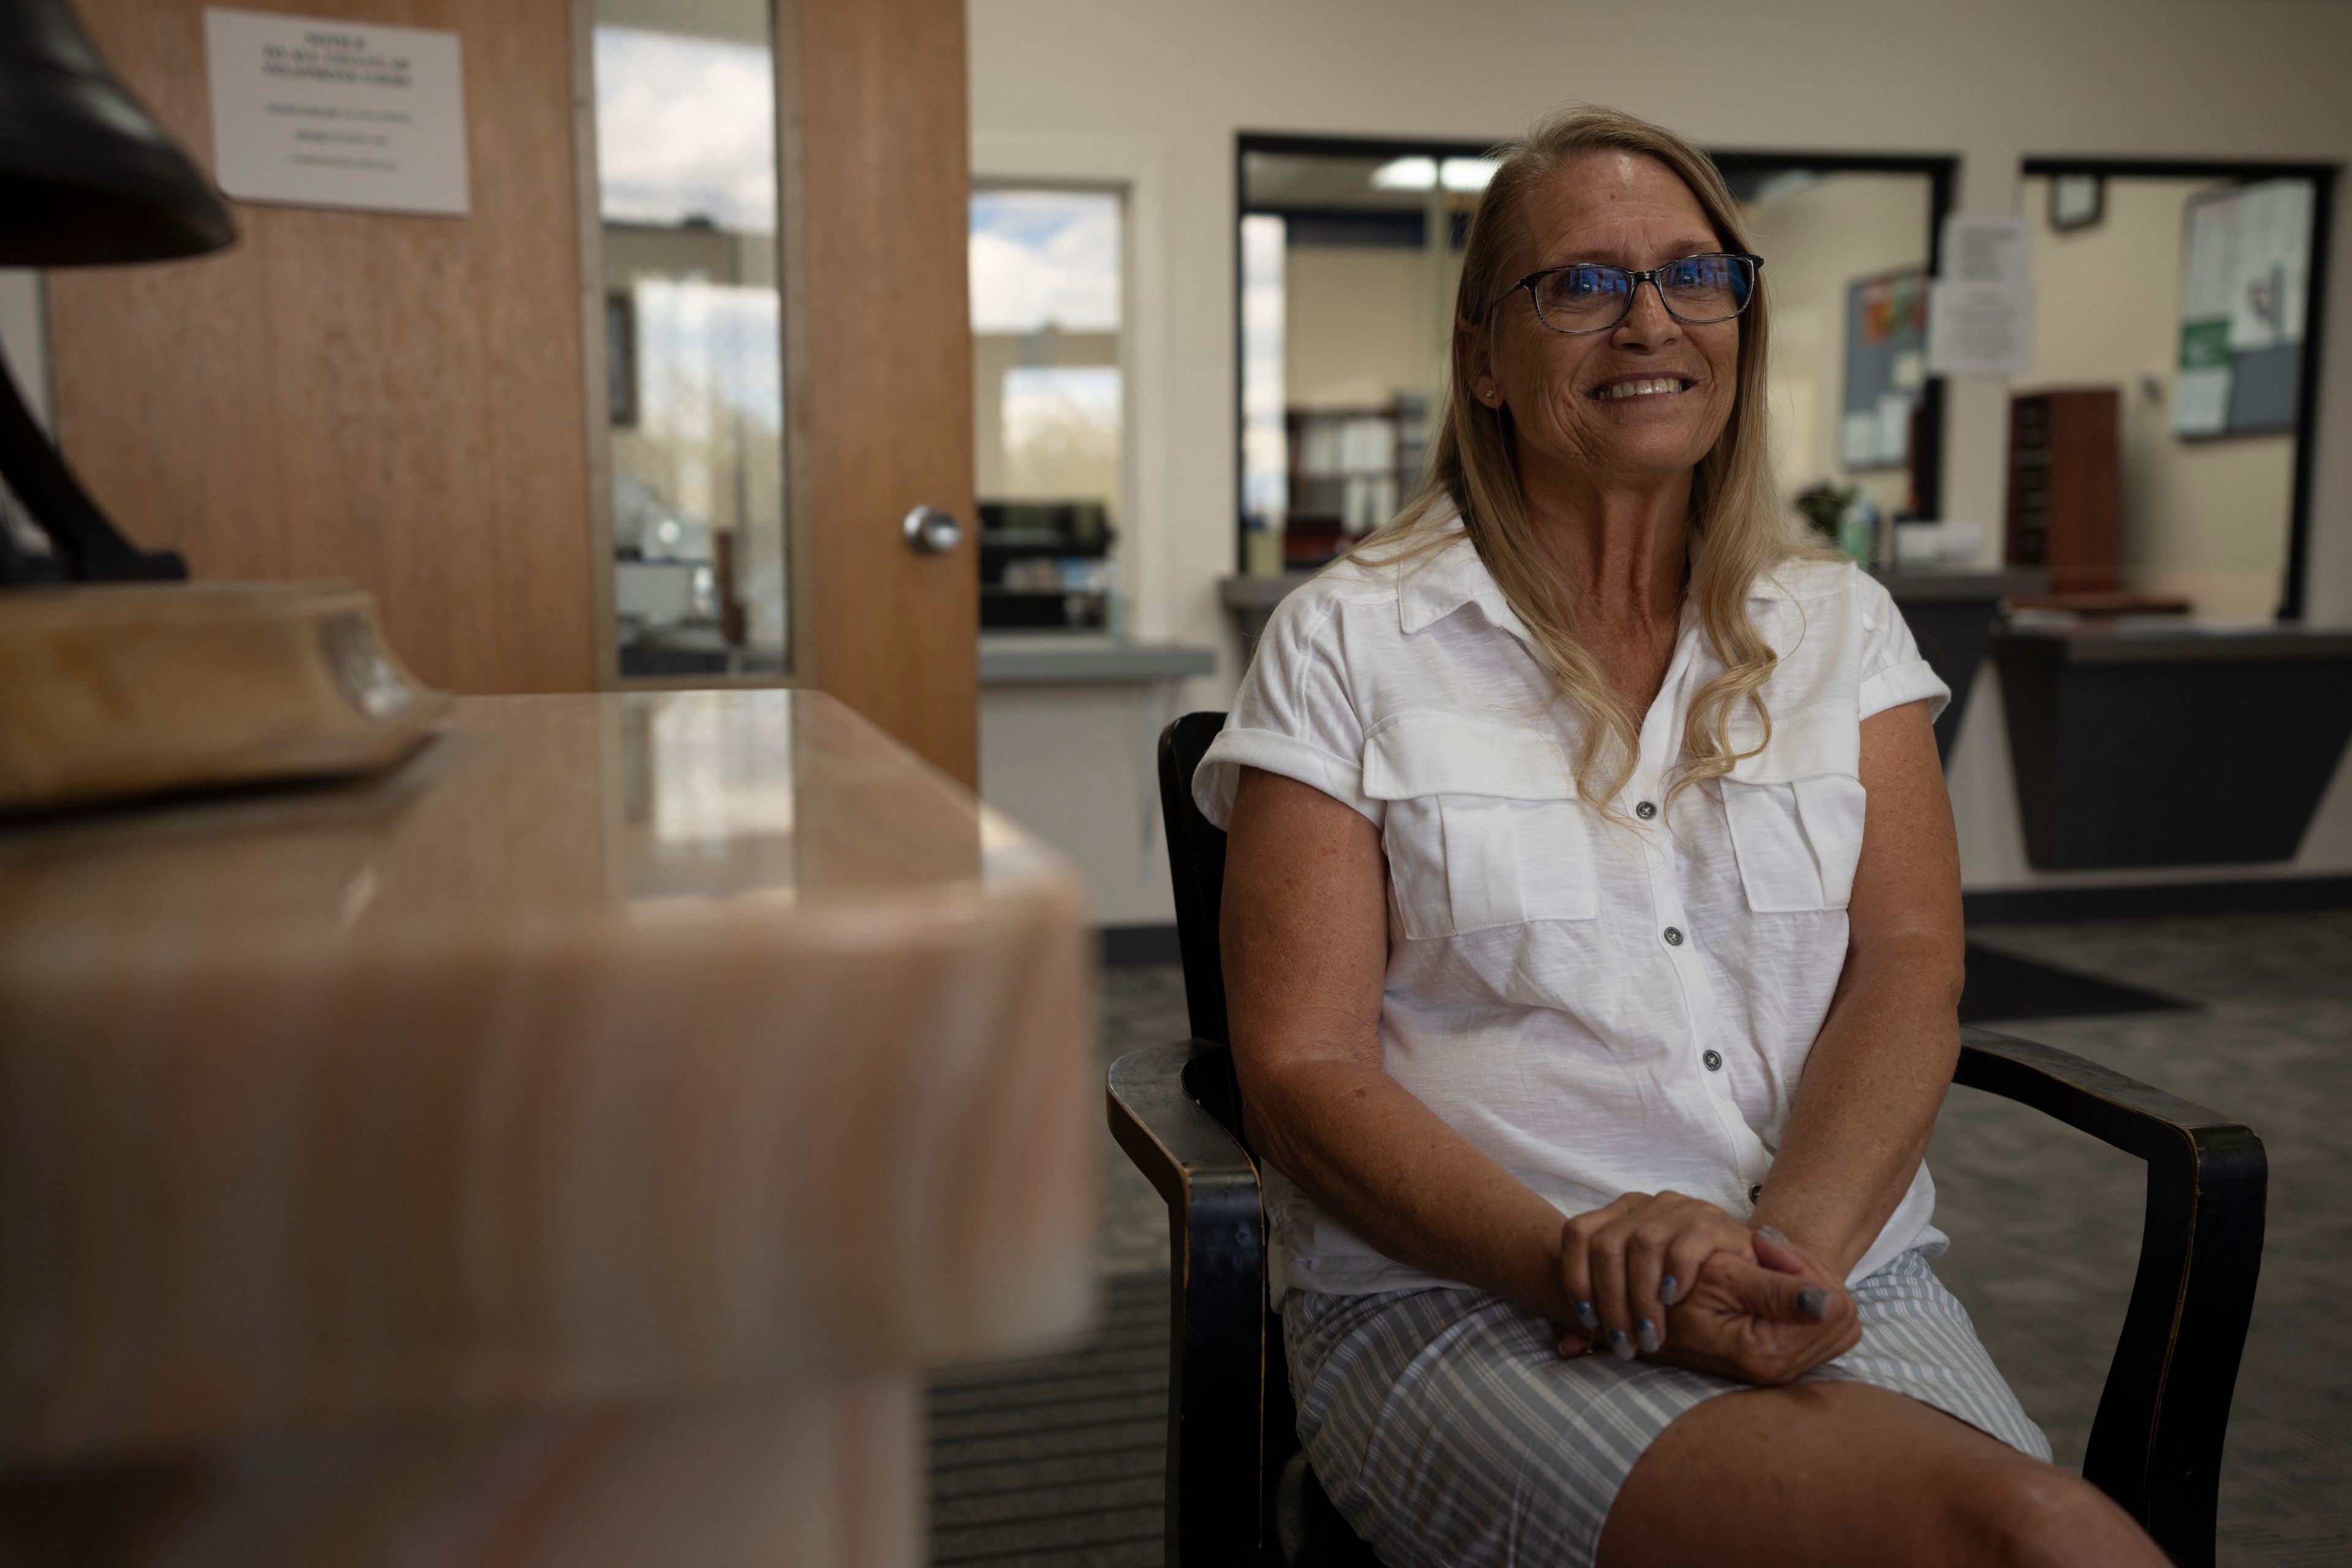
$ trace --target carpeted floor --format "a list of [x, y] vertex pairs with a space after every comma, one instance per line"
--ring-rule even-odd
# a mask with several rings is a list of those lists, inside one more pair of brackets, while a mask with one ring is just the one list
[[[2352, 1562], [2352, 911], [1987, 928], [1972, 934], [1971, 1018], [2070, 1049], [2252, 1123], [2265, 1139], [2273, 1172], [2263, 1277], [2233, 1413], [2221, 1499], [2221, 1562], [2227, 1568], [2314, 1568]], [[1114, 1282], [1106, 1328], [1077, 1355], [943, 1378], [934, 1393], [938, 1560], [1081, 1567], [1158, 1563], [1159, 1468], [1163, 1435], [1166, 1232], [1160, 1199], [1104, 1134], [1108, 1185], [1103, 1254]], [[1938, 1222], [1954, 1238], [1937, 1270], [1975, 1315], [1982, 1337], [2065, 1463], [2078, 1463], [2134, 1272], [2142, 1203], [2140, 1165], [2043, 1117], [1970, 1090], [1948, 1100], [1929, 1158], [1939, 1189]], [[1177, 970], [1113, 970], [1106, 984], [1103, 1058], [1186, 1033]]]

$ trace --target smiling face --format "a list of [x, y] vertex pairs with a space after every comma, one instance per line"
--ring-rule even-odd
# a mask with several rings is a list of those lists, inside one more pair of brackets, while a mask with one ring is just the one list
[[[1611, 330], [1568, 335], [1543, 326], [1526, 290], [1516, 290], [1498, 307], [1470, 356], [1470, 392], [1485, 407], [1509, 409], [1524, 479], [1549, 468], [1594, 485], [1654, 484], [1687, 475], [1716, 444], [1730, 416], [1738, 387], [1739, 320], [1696, 325], [1675, 320], [1652, 285], [1641, 285], [1625, 319]], [[1643, 154], [1608, 149], [1570, 160], [1527, 204], [1524, 247], [1508, 277], [1576, 262], [1597, 262], [1640, 271], [1682, 257], [1726, 249], [1692, 192], [1666, 165]]]

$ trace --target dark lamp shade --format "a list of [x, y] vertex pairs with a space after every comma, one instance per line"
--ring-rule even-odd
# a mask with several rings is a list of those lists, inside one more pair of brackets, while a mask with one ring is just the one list
[[0, 267], [59, 267], [163, 260], [215, 250], [235, 241], [236, 226], [225, 203], [190, 160], [109, 70], [65, 0], [0, 0]]

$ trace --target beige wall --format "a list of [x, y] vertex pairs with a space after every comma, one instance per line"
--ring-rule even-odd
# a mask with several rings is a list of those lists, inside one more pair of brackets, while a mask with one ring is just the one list
[[[1428, 257], [1423, 249], [1397, 247], [1293, 246], [1286, 250], [1285, 372], [1289, 405], [1316, 408], [1361, 408], [1385, 405], [1402, 393], [1429, 393], [1433, 331]], [[1460, 252], [1450, 252], [1446, 277], [1438, 297], [1451, 302], [1460, 272]]]
[[2118, 386], [2123, 395], [2122, 552], [2127, 590], [2189, 596], [2201, 618], [2244, 622], [2267, 621], [2278, 608], [2286, 562], [2294, 447], [2291, 435], [2181, 441], [2171, 433], [2171, 398], [2178, 346], [2184, 210], [2189, 198], [2213, 183], [2119, 178], [2107, 181], [2105, 218], [2095, 226], [2062, 234], [2047, 225], [2047, 181], [2025, 181], [2022, 210], [2037, 218], [2032, 265], [2037, 294], [2032, 363], [2018, 388], [2091, 384]]
[[[2352, 95], [2342, 90], [2342, 63], [2352, 57], [2352, 5], [2320, 0], [1983, 0], [1963, 7], [1913, 0], [1787, 0], [1766, 15], [1736, 0], [1689, 0], [1675, 11], [1681, 36], [1733, 42], [1661, 54], [1654, 32], [1595, 5], [1566, 12], [1557, 0], [1489, 0], [1473, 8], [1413, 0], [1196, 0], [1186, 5], [1103, 5], [1097, 0], [969, 0], [972, 116], [977, 137], [1073, 147], [1091, 140], [1155, 171], [1162, 224], [1155, 257], [1167, 343], [1148, 397], [1166, 411], [1150, 507], [1167, 521], [1132, 579], [1139, 630], [1224, 646], [1223, 668], [1184, 691], [1187, 707], [1223, 706], [1238, 676], [1238, 645], [1216, 595], [1234, 559], [1234, 141], [1238, 130], [1485, 139], [1510, 133], [1564, 100], [1590, 99], [1655, 117], [1715, 147], [1946, 153], [1960, 158], [1959, 210], [1985, 216], [2019, 212], [2021, 159], [2054, 154], [2352, 160]], [[2314, 618], [2352, 624], [2352, 310], [2335, 310], [2326, 326], [2311, 569]], [[1972, 887], [2053, 882], [2024, 867], [1990, 683], [1979, 689], [1952, 773]], [[2008, 383], [1972, 377], [1952, 386], [1946, 448], [1949, 516], [1997, 521], [2002, 510]], [[2352, 809], [2329, 808], [2292, 871], [2352, 870]], [[2330, 298], [2352, 300], [2352, 242], [2338, 240]], [[1586, 11], [1606, 26], [1565, 26]]]
[[1745, 209], [1752, 243], [1765, 261], [1762, 276], [1772, 312], [1770, 384], [1774, 457], [1783, 491], [1792, 495], [1822, 479], [1852, 483], [1890, 513], [1909, 504], [1908, 475], [1901, 468], [1849, 471], [1840, 460], [1848, 285], [1861, 279], [1906, 268], [1925, 268], [1929, 247], [1930, 181], [1924, 175], [1838, 174]]

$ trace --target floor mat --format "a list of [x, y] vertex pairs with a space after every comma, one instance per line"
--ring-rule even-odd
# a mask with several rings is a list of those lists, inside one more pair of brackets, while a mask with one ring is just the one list
[[2015, 1019], [2114, 1015], [2195, 1009], [2198, 1005], [2126, 984], [2037, 963], [1971, 942], [1966, 950], [1967, 977], [1958, 1016], [1963, 1024], [1982, 1025]]

